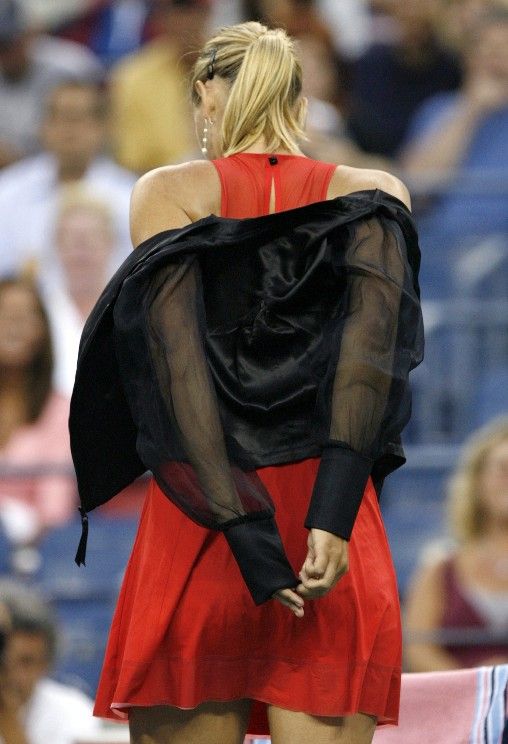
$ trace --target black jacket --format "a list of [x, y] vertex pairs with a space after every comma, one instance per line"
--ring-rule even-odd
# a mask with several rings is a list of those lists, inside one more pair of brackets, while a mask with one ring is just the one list
[[[409, 371], [422, 360], [423, 332], [418, 286], [419, 250], [411, 216], [400, 201], [380, 191], [362, 191], [345, 197], [255, 219], [235, 220], [210, 216], [182, 229], [163, 232], [146, 241], [133, 252], [111, 280], [88, 319], [82, 337], [70, 419], [71, 442], [83, 514], [108, 500], [148, 468], [168, 497], [197, 523], [224, 532], [256, 603], [264, 602], [278, 589], [299, 583], [286, 558], [273, 517], [273, 503], [254, 470], [259, 467], [322, 456], [306, 523], [349, 539], [369, 474], [378, 486], [386, 475], [405, 461], [399, 436], [410, 415]], [[83, 542], [76, 560], [84, 560]]]

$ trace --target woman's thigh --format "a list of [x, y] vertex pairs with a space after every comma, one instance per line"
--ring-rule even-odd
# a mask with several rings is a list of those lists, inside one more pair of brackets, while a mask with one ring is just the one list
[[376, 717], [360, 713], [351, 716], [341, 717], [321, 717], [290, 711], [273, 706], [268, 706], [268, 716], [272, 740], [272, 744], [323, 744], [371, 744], [376, 726]]
[[168, 706], [134, 707], [129, 711], [129, 724], [131, 744], [242, 744], [247, 730], [251, 704], [250, 699], [226, 702], [206, 702], [193, 709], [185, 710]]

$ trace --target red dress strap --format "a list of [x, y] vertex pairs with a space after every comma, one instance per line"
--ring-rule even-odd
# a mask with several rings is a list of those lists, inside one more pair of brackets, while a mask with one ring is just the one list
[[221, 216], [240, 219], [268, 214], [272, 189], [275, 196], [275, 212], [283, 211], [326, 199], [330, 181], [336, 169], [336, 165], [301, 156], [289, 155], [276, 155], [253, 153], [239, 153], [234, 155], [212, 161], [218, 172], [221, 183]]

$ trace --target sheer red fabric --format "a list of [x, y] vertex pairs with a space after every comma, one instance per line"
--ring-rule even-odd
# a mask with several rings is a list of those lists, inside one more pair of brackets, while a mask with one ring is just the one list
[[[267, 734], [266, 703], [317, 715], [340, 716], [360, 711], [377, 716], [380, 723], [397, 722], [401, 671], [401, 631], [396, 581], [374, 487], [369, 478], [350, 542], [350, 571], [325, 598], [307, 602], [305, 617], [300, 621], [274, 600], [255, 607], [223, 534], [196, 524], [170, 502], [154, 482], [150, 483], [138, 533], [117, 605], [96, 700], [95, 715], [113, 718], [128, 715], [128, 707], [166, 704], [189, 709], [206, 700], [254, 699], [250, 733]], [[242, 154], [215, 162], [222, 181], [222, 216], [243, 218], [267, 213], [271, 199], [277, 209], [287, 209], [324, 199], [334, 167], [304, 158], [283, 155], [274, 164], [266, 156]], [[304, 523], [320, 460], [308, 459], [296, 463], [260, 468], [257, 473], [274, 502], [277, 523], [291, 566], [297, 575], [306, 554], [307, 531]]]

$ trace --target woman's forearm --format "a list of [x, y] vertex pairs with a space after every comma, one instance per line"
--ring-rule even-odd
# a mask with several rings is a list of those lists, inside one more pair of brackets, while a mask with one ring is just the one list
[[463, 97], [444, 120], [428, 134], [414, 144], [409, 146], [402, 155], [400, 164], [407, 177], [414, 177], [427, 174], [437, 176], [441, 173], [445, 174], [449, 177], [449, 173], [459, 166], [470, 143], [482, 114], [481, 107], [468, 98]]

